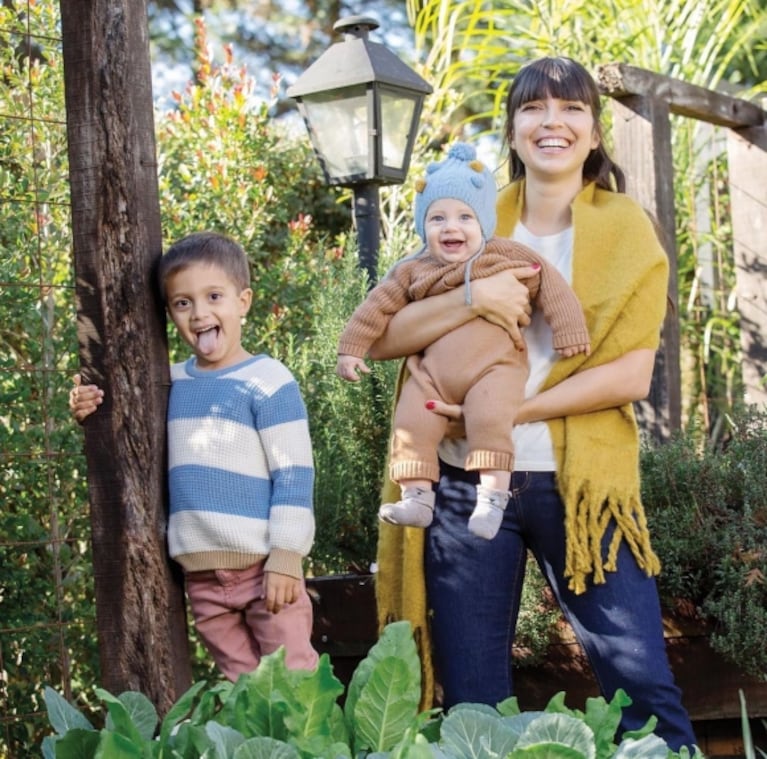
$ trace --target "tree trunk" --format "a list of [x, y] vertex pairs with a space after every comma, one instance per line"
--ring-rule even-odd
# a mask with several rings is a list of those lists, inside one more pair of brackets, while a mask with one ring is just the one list
[[169, 374], [164, 314], [155, 293], [153, 267], [162, 250], [147, 21], [145, 0], [61, 0], [63, 44], [80, 359], [84, 383], [98, 383], [105, 391], [105, 402], [84, 424], [91, 512], [92, 540], [102, 686], [111, 692], [142, 691], [163, 714], [191, 682], [182, 582], [166, 553], [165, 423]]

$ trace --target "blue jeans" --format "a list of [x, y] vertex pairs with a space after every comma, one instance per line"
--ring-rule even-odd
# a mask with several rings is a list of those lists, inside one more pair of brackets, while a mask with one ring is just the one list
[[442, 464], [434, 520], [427, 533], [425, 567], [437, 679], [443, 687], [445, 708], [464, 701], [494, 705], [513, 694], [511, 650], [514, 638], [528, 549], [532, 552], [588, 658], [604, 698], [610, 700], [618, 688], [624, 689], [634, 703], [623, 711], [622, 730], [641, 728], [652, 714], [659, 718], [655, 731], [676, 752], [684, 744], [692, 749], [696, 739], [668, 663], [656, 584], [637, 565], [624, 540], [619, 552], [617, 572], [608, 572], [606, 584], [590, 585], [585, 593], [576, 595], [568, 589], [564, 573], [565, 536], [563, 506], [551, 472], [514, 472], [512, 479], [512, 494], [498, 536], [489, 541], [473, 536], [466, 524], [475, 503], [476, 474]]

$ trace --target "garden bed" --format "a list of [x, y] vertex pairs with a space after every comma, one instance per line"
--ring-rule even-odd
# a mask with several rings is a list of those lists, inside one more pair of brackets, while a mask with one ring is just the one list
[[[767, 750], [767, 736], [762, 720], [767, 717], [767, 682], [744, 674], [709, 647], [706, 627], [699, 623], [668, 614], [663, 618], [670, 661], [704, 752], [709, 756], [743, 756], [739, 690], [744, 693], [756, 746]], [[329, 653], [337, 677], [346, 684], [357, 665], [377, 639], [374, 575], [363, 574], [330, 576], [306, 579], [314, 607], [313, 643], [320, 653]], [[581, 709], [587, 697], [600, 695], [587, 661], [569, 627], [565, 625], [561, 629], [558, 641], [550, 645], [545, 662], [534, 667], [521, 667], [515, 671], [515, 687], [522, 708], [527, 711], [543, 708], [552, 696], [559, 691], [566, 692], [568, 705]]]

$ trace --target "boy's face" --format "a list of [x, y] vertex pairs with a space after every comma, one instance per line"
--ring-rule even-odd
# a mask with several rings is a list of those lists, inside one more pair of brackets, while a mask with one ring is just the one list
[[211, 370], [224, 368], [240, 362], [249, 355], [241, 345], [241, 319], [248, 312], [252, 298], [252, 290], [248, 288], [241, 291], [224, 270], [214, 265], [197, 263], [189, 265], [168, 277], [165, 284], [168, 313], [183, 340], [192, 348], [197, 358], [198, 368]]
[[464, 262], [479, 251], [482, 241], [481, 227], [475, 213], [470, 206], [458, 200], [450, 198], [444, 198], [433, 201], [427, 210], [424, 221], [425, 242], [430, 253], [442, 263]]

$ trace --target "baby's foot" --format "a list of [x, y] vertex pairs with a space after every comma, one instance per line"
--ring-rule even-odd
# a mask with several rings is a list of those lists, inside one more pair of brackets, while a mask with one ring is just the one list
[[419, 487], [405, 487], [402, 492], [402, 497], [400, 501], [384, 504], [379, 508], [379, 520], [392, 524], [425, 528], [432, 523], [435, 498], [435, 494], [432, 490]]
[[477, 500], [475, 508], [469, 519], [468, 526], [470, 531], [477, 536], [490, 540], [496, 535], [501, 525], [505, 509], [510, 496], [509, 491], [491, 489], [478, 485], [477, 490]]

